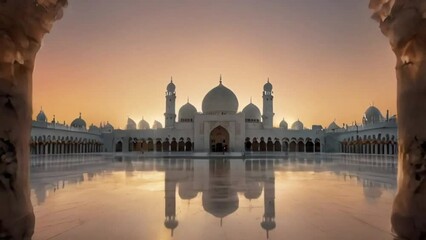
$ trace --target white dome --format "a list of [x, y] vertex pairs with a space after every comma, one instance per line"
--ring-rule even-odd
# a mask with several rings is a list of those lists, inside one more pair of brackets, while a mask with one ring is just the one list
[[172, 81], [168, 84], [167, 88], [167, 92], [169, 92], [174, 93], [176, 88], [175, 83], [174, 85], [173, 80], [170, 80]]
[[129, 118], [128, 117], [126, 128], [128, 130], [135, 130], [136, 128], [136, 123], [133, 119]]
[[283, 119], [280, 123], [279, 127], [283, 129], [288, 129], [288, 123]]
[[82, 119], [81, 114], [81, 112], [79, 118], [76, 118], [73, 122], [72, 120], [71, 126], [77, 128], [81, 128], [86, 129], [86, 122]]
[[192, 122], [196, 113], [197, 113], [197, 109], [191, 104], [189, 102], [187, 103], [181, 107], [178, 114], [178, 118], [179, 122]]
[[153, 126], [152, 124], [152, 129], [159, 129], [163, 128], [162, 124], [158, 121], [154, 121]]
[[340, 125], [339, 127], [335, 122], [334, 120], [332, 123], [330, 123], [327, 129], [329, 130], [333, 130], [340, 129]]
[[111, 132], [115, 129], [114, 128], [108, 121], [104, 126], [101, 126], [102, 131], [105, 132]]
[[264, 91], [268, 92], [272, 92], [273, 87], [271, 83], [269, 82], [269, 78], [267, 82], [264, 86]]
[[202, 107], [203, 113], [208, 114], [233, 114], [237, 113], [239, 104], [238, 105], [238, 100], [235, 94], [231, 90], [226, 87], [221, 82], [218, 86], [209, 91], [204, 98], [202, 103]]
[[100, 128], [99, 128], [96, 126], [92, 124], [92, 126], [91, 124], [88, 131], [91, 133], [100, 133]]
[[299, 120], [298, 120], [292, 124], [291, 129], [294, 130], [303, 130], [304, 128], [304, 127], [303, 123]]
[[248, 104], [242, 111], [245, 115], [246, 122], [247, 121], [253, 121], [260, 122], [261, 120], [261, 113], [258, 107], [252, 103]]
[[139, 122], [138, 127], [139, 129], [143, 130], [150, 129], [150, 126], [148, 122], [143, 119]]
[[365, 112], [364, 116], [363, 121], [364, 124], [368, 124], [381, 122], [385, 119], [384, 118], [379, 109], [374, 106], [370, 106]]
[[39, 114], [37, 115], [36, 120], [39, 122], [46, 122], [48, 121], [46, 116], [43, 110], [40, 110]]

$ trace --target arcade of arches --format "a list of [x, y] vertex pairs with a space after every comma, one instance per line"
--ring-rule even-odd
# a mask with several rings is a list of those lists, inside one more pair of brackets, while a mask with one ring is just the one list
[[[262, 152], [321, 152], [322, 148], [320, 140], [318, 139], [313, 140], [309, 138], [303, 139], [289, 139], [285, 138], [280, 141], [277, 137], [273, 140], [269, 138], [265, 140], [262, 136], [261, 138], [246, 138], [245, 145], [245, 151]], [[153, 138], [143, 139], [129, 138], [129, 144], [128, 148], [130, 152], [191, 152], [194, 148], [194, 142], [189, 138], [184, 139], [183, 137], [180, 138], [168, 138], [164, 139], [158, 138], [154, 140]], [[211, 151], [216, 151], [220, 152], [224, 151], [224, 145], [226, 151], [228, 151], [227, 147], [229, 143], [229, 135], [227, 131], [223, 131], [222, 127], [217, 127], [211, 132], [210, 139], [212, 144], [211, 147]], [[123, 152], [125, 147], [123, 141], [121, 140], [115, 143], [115, 152]]]
[[[185, 139], [182, 137], [178, 139], [176, 138], [170, 138], [172, 139], [167, 138], [163, 140], [163, 139], [159, 138], [155, 139], [150, 138], [146, 139], [129, 138], [129, 144], [128, 148], [130, 152], [154, 152], [152, 151], [159, 152], [189, 152], [193, 151], [193, 143], [190, 138]], [[123, 152], [123, 141], [119, 140], [115, 145], [115, 152]]]
[[210, 151], [213, 152], [226, 152], [230, 149], [228, 148], [229, 144], [229, 134], [227, 130], [223, 127], [219, 126], [217, 127], [211, 131], [210, 138], [210, 147], [211, 145]]
[[93, 153], [102, 152], [103, 145], [102, 142], [90, 139], [83, 139], [63, 137], [64, 138], [57, 138], [49, 136], [41, 136], [43, 137], [33, 138], [30, 143], [30, 148], [31, 154], [36, 155], [61, 154], [66, 154], [89, 153]]
[[398, 154], [398, 143], [395, 136], [391, 136], [387, 135], [383, 138], [380, 133], [377, 137], [377, 139], [375, 135], [372, 136], [356, 137], [347, 138], [342, 141], [340, 145], [340, 149], [342, 153], [347, 153], [370, 154], [394, 155]]
[[268, 137], [266, 140], [262, 137], [258, 139], [257, 137], [252, 138], [254, 139], [246, 138], [245, 143], [245, 151], [262, 152], [312, 152], [310, 153], [317, 152], [321, 152], [321, 143], [319, 139], [314, 140], [309, 138], [304, 139], [302, 138], [297, 139], [293, 138], [291, 139], [285, 138], [281, 140], [277, 138], [273, 139]]

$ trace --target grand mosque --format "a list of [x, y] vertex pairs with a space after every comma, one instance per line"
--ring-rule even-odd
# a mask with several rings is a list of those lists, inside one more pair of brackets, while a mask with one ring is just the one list
[[307, 128], [299, 119], [290, 125], [282, 119], [278, 127], [274, 127], [274, 104], [273, 85], [268, 81], [264, 84], [262, 93], [263, 99], [262, 111], [252, 102], [240, 110], [238, 98], [233, 91], [224, 85], [221, 78], [219, 84], [208, 92], [203, 99], [201, 112], [188, 101], [176, 111], [176, 87], [172, 80], [166, 87], [165, 100], [164, 127], [158, 120], [151, 125], [143, 119], [137, 124], [133, 119], [128, 118], [126, 129], [116, 129], [108, 122], [97, 126], [93, 125], [87, 126], [81, 114], [71, 124], [61, 123], [54, 118], [50, 122], [45, 112], [41, 110], [33, 122], [31, 145], [31, 153], [35, 155], [44, 154], [70, 154], [100, 152], [137, 152], [141, 153], [150, 152], [186, 152], [190, 154], [194, 152], [210, 153], [215, 152], [237, 152], [241, 153], [266, 152], [286, 153], [291, 152], [304, 152], [308, 153], [335, 152], [361, 154], [378, 154], [391, 155], [397, 153], [397, 121], [396, 116], [390, 116], [388, 111], [385, 117], [376, 106], [369, 106], [361, 118], [360, 124], [338, 126], [334, 120], [326, 127], [317, 124]]

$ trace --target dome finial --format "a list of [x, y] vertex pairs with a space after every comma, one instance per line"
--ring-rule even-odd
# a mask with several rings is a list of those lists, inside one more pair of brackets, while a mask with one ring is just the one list
[[187, 97], [187, 103], [189, 103], [189, 97]]
[[267, 83], [271, 82], [269, 80], [269, 76], [267, 79]]
[[80, 111], [79, 116], [80, 120], [82, 117], [82, 113]]
[[220, 74], [220, 85], [222, 85], [222, 74]]
[[250, 103], [252, 103], [252, 97], [250, 97]]
[[171, 83], [173, 83], [173, 76], [171, 76]]

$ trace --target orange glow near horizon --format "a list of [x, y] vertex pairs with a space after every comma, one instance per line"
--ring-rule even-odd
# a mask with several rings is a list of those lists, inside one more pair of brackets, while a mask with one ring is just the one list
[[262, 95], [263, 85], [269, 77], [274, 87], [274, 125], [278, 126], [283, 117], [290, 125], [299, 118], [309, 129], [313, 123], [326, 126], [335, 119], [340, 126], [344, 123], [360, 122], [365, 109], [374, 103], [385, 116], [387, 108], [393, 116], [396, 112], [396, 83], [394, 69], [394, 58], [386, 40], [377, 30], [377, 25], [369, 18], [368, 0], [351, 3], [336, 3], [338, 9], [328, 8], [324, 5], [307, 7], [302, 3], [283, 3], [277, 0], [262, 4], [255, 1], [249, 1], [244, 5], [229, 2], [185, 1], [180, 4], [167, 1], [159, 3], [148, 1], [142, 1], [127, 5], [111, 1], [101, 5], [85, 1], [75, 0], [70, 3], [64, 18], [56, 24], [51, 34], [47, 35], [38, 57], [34, 78], [34, 118], [42, 106], [49, 119], [55, 114], [58, 121], [69, 123], [81, 113], [88, 125], [109, 121], [114, 127], [124, 129], [128, 116], [138, 122], [143, 118], [151, 124], [156, 120], [164, 124], [165, 90], [172, 76], [177, 88], [176, 114], [187, 99], [201, 112], [201, 106], [204, 95], [219, 83], [219, 74], [223, 75], [223, 83], [237, 95], [240, 112], [251, 100], [262, 110]]

